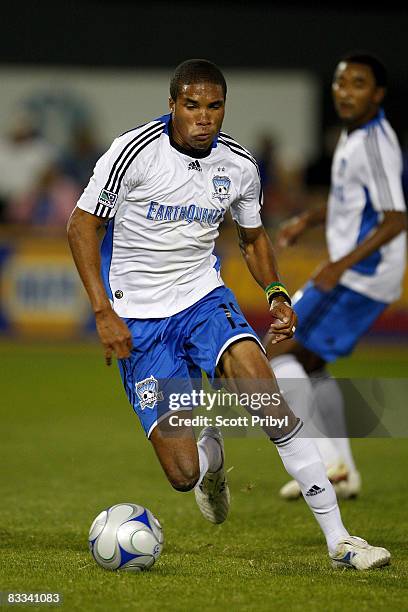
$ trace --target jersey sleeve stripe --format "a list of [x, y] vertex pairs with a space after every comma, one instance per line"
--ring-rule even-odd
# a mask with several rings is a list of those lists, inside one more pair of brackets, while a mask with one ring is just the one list
[[[140, 152], [147, 146], [160, 137], [164, 128], [162, 128], [159, 133], [155, 133], [150, 139], [144, 139], [142, 142], [138, 144], [138, 148], [134, 147], [131, 152], [133, 154], [131, 157], [127, 156], [127, 160], [126, 165], [122, 164], [121, 169], [122, 170], [121, 174], [117, 177], [117, 181], [116, 190], [119, 191], [120, 185], [127, 170], [131, 164]], [[117, 192], [114, 190], [115, 194]]]
[[[118, 169], [118, 173], [121, 169], [121, 174], [115, 179], [117, 183], [117, 189], [114, 193], [118, 193], [120, 185], [127, 170], [139, 153], [152, 142], [160, 137], [162, 132], [163, 126], [159, 132], [153, 132], [149, 134], [150, 138], [145, 138], [140, 141], [132, 148], [124, 161]], [[95, 209], [94, 214], [99, 217], [106, 218], [108, 217], [113, 207], [104, 205], [100, 202], [98, 202]]]
[[223, 140], [228, 142], [232, 145], [246, 153], [253, 161], [255, 163], [257, 162], [256, 161], [254, 157], [250, 152], [250, 151], [241, 145], [239, 143], [226, 133], [220, 132], [220, 136]]
[[244, 153], [244, 152], [233, 147], [233, 144], [226, 141], [222, 138], [219, 138], [218, 142], [219, 142], [223, 144], [228, 147], [231, 151], [240, 156], [252, 162], [256, 168], [257, 170], [258, 175], [260, 178], [260, 174], [259, 170], [258, 165], [252, 156], [249, 154]]
[[383, 176], [384, 172], [381, 159], [378, 154], [378, 151], [375, 145], [375, 139], [376, 135], [371, 128], [367, 136], [366, 144], [367, 156], [372, 168], [372, 172], [380, 200], [380, 205], [383, 210], [388, 210], [389, 206], [387, 200], [386, 187]]
[[224, 141], [230, 148], [236, 152], [239, 152], [244, 155], [254, 163], [254, 165], [258, 166], [258, 165], [254, 157], [242, 147], [241, 147], [235, 143], [227, 141]]
[[152, 123], [153, 122], [146, 122], [142, 124], [141, 124], [130, 129], [125, 131], [118, 136], [121, 137], [134, 131], [140, 129], [145, 126]]
[[377, 135], [375, 129], [370, 129], [367, 136], [365, 143], [368, 160], [372, 168], [372, 172], [379, 196], [380, 200], [379, 204], [380, 204], [382, 210], [392, 210], [395, 208], [393, 202], [392, 196], [388, 180], [383, 164], [378, 144]]
[[377, 131], [373, 131], [374, 139], [374, 147], [377, 154], [380, 170], [382, 174], [385, 190], [388, 196], [389, 208], [391, 210], [395, 209], [395, 207], [389, 182], [383, 163], [381, 153], [378, 142], [378, 136]]
[[110, 208], [99, 203], [98, 203], [95, 209], [94, 214], [95, 215], [102, 218], [107, 218], [109, 215]]
[[155, 122], [141, 132], [134, 138], [126, 144], [116, 159], [112, 167], [106, 184], [105, 189], [109, 191], [113, 191], [113, 186], [116, 182], [116, 178], [127, 158], [133, 148], [157, 131], [161, 131], [165, 128], [163, 123]]

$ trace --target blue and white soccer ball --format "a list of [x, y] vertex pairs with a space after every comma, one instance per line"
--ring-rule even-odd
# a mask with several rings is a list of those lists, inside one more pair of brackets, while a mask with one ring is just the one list
[[139, 505], [131, 503], [122, 503], [110, 507], [100, 513], [92, 523], [89, 534], [89, 548], [96, 562], [105, 569], [114, 570], [123, 570], [137, 572], [151, 568], [160, 555], [163, 547], [164, 539], [162, 528], [156, 517], [147, 509]]

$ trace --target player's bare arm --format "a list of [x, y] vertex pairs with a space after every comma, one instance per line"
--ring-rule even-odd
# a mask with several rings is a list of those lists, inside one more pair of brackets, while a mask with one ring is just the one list
[[[256, 228], [247, 228], [237, 225], [240, 247], [249, 270], [254, 278], [261, 287], [265, 289], [272, 283], [279, 283], [279, 276], [277, 266], [271, 241], [263, 226]], [[288, 299], [281, 295], [278, 295], [271, 300], [270, 305], [271, 316], [276, 320], [270, 326], [269, 333], [273, 335], [272, 343], [276, 343], [292, 337], [296, 327], [296, 315], [289, 304]]]
[[125, 324], [112, 308], [105, 290], [100, 273], [101, 262], [100, 261], [98, 232], [104, 223], [104, 220], [81, 209], [75, 208], [69, 220], [67, 228], [68, 239], [75, 263], [82, 281], [87, 292], [95, 315], [97, 330], [104, 349], [106, 364], [111, 366], [113, 352], [119, 359], [128, 358], [132, 347], [131, 334]]
[[295, 244], [297, 241], [308, 229], [324, 223], [326, 219], [326, 205], [300, 214], [282, 223], [278, 231], [276, 239], [276, 243], [279, 248], [283, 248]]
[[407, 221], [405, 212], [395, 211], [385, 211], [383, 220], [371, 234], [346, 256], [335, 262], [326, 262], [318, 269], [312, 277], [315, 285], [323, 291], [329, 291], [336, 286], [344, 272], [379, 249], [382, 246], [390, 241], [407, 228]]

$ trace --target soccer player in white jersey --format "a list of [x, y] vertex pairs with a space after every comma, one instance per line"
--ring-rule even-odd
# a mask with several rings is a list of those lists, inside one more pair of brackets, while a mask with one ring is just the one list
[[[213, 250], [218, 228], [228, 208], [237, 225], [240, 243], [248, 268], [266, 293], [274, 322], [270, 330], [278, 342], [292, 336], [297, 322], [286, 290], [279, 280], [270, 241], [260, 221], [261, 193], [258, 169], [252, 155], [228, 135], [220, 131], [224, 115], [227, 86], [220, 70], [207, 60], [188, 60], [177, 67], [170, 85], [170, 113], [119, 136], [97, 163], [92, 177], [68, 223], [68, 236], [75, 263], [89, 296], [108, 365], [114, 353], [118, 359], [125, 390], [170, 483], [178, 491], [194, 490], [201, 513], [214, 524], [226, 520], [230, 499], [224, 468], [224, 449], [221, 433], [216, 427], [205, 427], [196, 442], [193, 429], [186, 419], [189, 406], [177, 413], [177, 429], [170, 409], [169, 392], [176, 389], [192, 396], [193, 382], [203, 369], [212, 381], [216, 375], [234, 383], [236, 392], [266, 391], [271, 399], [279, 390], [261, 343], [243, 316], [232, 292], [224, 286]], [[385, 548], [369, 546], [364, 540], [349, 535], [342, 522], [335, 494], [313, 441], [303, 434], [302, 423], [282, 399], [278, 406], [267, 406], [266, 413], [287, 420], [283, 428], [266, 428], [289, 474], [296, 479], [326, 538], [330, 557], [336, 566], [366, 569], [387, 564], [391, 555]], [[97, 231], [104, 226], [105, 233], [100, 252]]]
[[[358, 341], [390, 303], [399, 298], [406, 260], [406, 212], [401, 180], [402, 159], [397, 137], [385, 116], [382, 107], [386, 84], [386, 70], [380, 59], [366, 52], [346, 55], [338, 64], [333, 79], [332, 90], [336, 111], [344, 126], [333, 157], [330, 195], [327, 207], [308, 211], [286, 222], [278, 233], [277, 240], [282, 247], [293, 244], [309, 228], [325, 222], [327, 242], [330, 260], [319, 267], [308, 284], [295, 295], [293, 301], [298, 320], [295, 337], [279, 346], [266, 337], [268, 357], [282, 389], [289, 387], [286, 398], [293, 409], [317, 428], [316, 442], [338, 495], [343, 498], [355, 497], [360, 491], [361, 479], [353, 458], [345, 424], [343, 396], [337, 382], [325, 369], [326, 363], [351, 353]], [[291, 481], [281, 489], [282, 498], [293, 499], [299, 497], [301, 492], [297, 482]], [[299, 380], [301, 393], [295, 391], [294, 379]], [[308, 415], [305, 394], [310, 398]]]

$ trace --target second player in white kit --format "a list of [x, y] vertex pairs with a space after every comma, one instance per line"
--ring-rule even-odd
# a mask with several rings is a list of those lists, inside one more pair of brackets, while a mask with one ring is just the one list
[[[406, 211], [402, 187], [402, 157], [397, 137], [381, 107], [385, 92], [386, 74], [384, 66], [378, 59], [368, 54], [352, 54], [339, 62], [333, 79], [333, 94], [336, 110], [344, 126], [333, 157], [331, 185], [327, 208], [308, 211], [287, 223], [282, 229], [278, 238], [284, 246], [293, 243], [309, 227], [325, 222], [327, 244], [330, 260], [322, 265], [307, 284], [293, 296], [293, 304], [299, 319], [295, 338], [281, 347], [268, 346], [268, 354], [275, 372], [281, 381], [298, 380], [302, 388], [300, 394], [292, 391], [291, 406], [317, 429], [316, 441], [338, 495], [347, 498], [360, 493], [361, 480], [353, 459], [348, 439], [341, 391], [337, 383], [324, 368], [325, 364], [351, 353], [357, 343], [390, 303], [399, 298], [406, 264]], [[281, 489], [281, 495], [288, 499], [300, 497], [300, 489], [293, 480]], [[305, 407], [304, 395], [311, 397], [309, 408], [301, 413], [297, 406]]]

